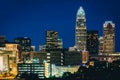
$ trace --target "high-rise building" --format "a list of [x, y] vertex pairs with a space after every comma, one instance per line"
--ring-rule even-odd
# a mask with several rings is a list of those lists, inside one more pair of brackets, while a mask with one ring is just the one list
[[22, 62], [24, 63], [28, 60], [30, 59], [30, 52], [32, 51], [31, 44], [31, 39], [27, 37], [19, 37], [14, 39], [14, 43], [19, 44], [21, 46], [22, 58]]
[[58, 32], [57, 31], [49, 30], [46, 32], [46, 49], [54, 49], [61, 48], [61, 45], [58, 45], [62, 43], [59, 43], [58, 34]]
[[82, 51], [84, 50], [84, 47], [86, 47], [86, 38], [87, 34], [86, 29], [86, 18], [85, 13], [82, 7], [81, 6], [78, 10], [76, 18], [76, 28], [75, 41], [75, 45], [77, 49], [77, 50]]
[[30, 52], [31, 50], [31, 39], [27, 37], [17, 37], [19, 38], [15, 38], [14, 41], [16, 44], [20, 44], [22, 47], [22, 51], [25, 52]]
[[98, 31], [94, 30], [90, 30], [88, 31], [87, 32], [87, 50], [88, 50], [90, 54], [98, 54], [99, 50], [99, 46], [98, 35]]
[[113, 53], [115, 49], [115, 32], [114, 34], [115, 24], [111, 21], [106, 21], [103, 25], [103, 32], [104, 42], [103, 46], [104, 44], [104, 53], [106, 54]]
[[104, 50], [104, 45], [103, 47], [104, 41], [103, 36], [102, 36], [100, 37], [99, 38], [99, 54], [103, 54]]

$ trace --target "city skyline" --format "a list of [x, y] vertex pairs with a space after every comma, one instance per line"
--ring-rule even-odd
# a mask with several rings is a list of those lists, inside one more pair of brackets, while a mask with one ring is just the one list
[[[83, 1], [77, 0], [73, 1], [69, 1], [59, 0], [58, 1], [52, 0], [51, 2], [47, 0], [43, 1], [35, 0], [36, 1], [30, 0], [29, 1], [25, 0], [18, 1], [12, 0], [13, 1], [4, 0], [6, 1], [1, 1], [1, 6], [0, 11], [1, 9], [0, 18], [1, 16], [0, 21], [1, 30], [0, 35], [5, 35], [7, 40], [10, 41], [14, 41], [14, 38], [19, 37], [30, 37], [32, 41], [32, 45], [34, 45], [37, 47], [37, 51], [39, 45], [45, 44], [45, 34], [46, 30], [53, 30], [58, 31], [59, 37], [63, 39], [63, 47], [66, 48], [73, 46], [74, 46], [75, 42], [75, 34], [76, 16], [77, 12], [80, 6], [82, 6], [85, 11], [86, 15], [86, 19], [87, 29], [90, 30], [99, 30], [99, 35], [102, 36], [103, 32], [103, 25], [105, 21], [113, 21], [115, 24], [115, 39], [116, 44], [118, 44], [120, 39], [119, 34], [119, 21], [120, 21], [119, 17], [120, 11], [117, 9], [119, 9], [119, 5], [117, 0], [95, 1], [94, 0], [90, 1], [85, 0]], [[119, 45], [116, 45], [116, 51], [120, 51], [119, 49], [120, 47]]]

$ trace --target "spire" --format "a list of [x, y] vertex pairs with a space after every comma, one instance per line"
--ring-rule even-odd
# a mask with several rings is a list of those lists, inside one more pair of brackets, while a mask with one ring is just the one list
[[77, 16], [82, 17], [86, 16], [85, 15], [85, 12], [83, 8], [82, 7], [81, 5], [79, 9], [78, 8]]

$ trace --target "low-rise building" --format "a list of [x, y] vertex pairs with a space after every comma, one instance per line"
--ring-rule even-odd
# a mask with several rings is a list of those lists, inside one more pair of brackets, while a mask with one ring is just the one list
[[[40, 79], [43, 78], [45, 78], [45, 65], [42, 63], [19, 63], [18, 66], [18, 74], [17, 78], [19, 79], [21, 75], [25, 73], [29, 75], [31, 74], [37, 74]], [[31, 75], [31, 76], [32, 76], [33, 75]]]

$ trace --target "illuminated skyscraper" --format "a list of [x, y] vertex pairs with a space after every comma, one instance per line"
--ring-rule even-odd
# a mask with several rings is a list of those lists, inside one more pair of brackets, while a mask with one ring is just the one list
[[32, 51], [31, 44], [31, 39], [27, 37], [18, 37], [14, 39], [14, 43], [15, 43], [20, 45], [22, 49], [22, 61], [25, 62], [25, 61], [30, 59], [30, 52]]
[[26, 52], [30, 52], [31, 50], [31, 39], [27, 37], [18, 37], [14, 39], [14, 41], [16, 44], [20, 44], [22, 47], [22, 51]]
[[57, 31], [49, 30], [46, 32], [46, 49], [57, 49], [58, 47], [58, 32]]
[[104, 50], [104, 45], [103, 47], [104, 41], [103, 36], [102, 36], [100, 37], [99, 38], [99, 54], [103, 54]]
[[75, 45], [78, 51], [83, 51], [85, 46], [86, 49], [86, 34], [87, 36], [86, 27], [86, 20], [85, 13], [82, 7], [81, 6], [78, 10], [76, 18], [76, 28], [75, 41]]
[[104, 44], [103, 43], [104, 49], [104, 53], [110, 54], [108, 53], [113, 53], [115, 49], [115, 33], [114, 35], [115, 24], [111, 21], [106, 21], [103, 26], [103, 32]]

